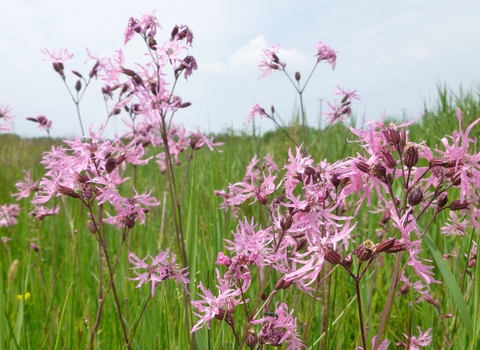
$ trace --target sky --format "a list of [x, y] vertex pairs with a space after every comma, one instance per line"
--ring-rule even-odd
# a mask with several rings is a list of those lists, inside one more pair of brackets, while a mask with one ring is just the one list
[[[67, 83], [73, 89], [76, 79], [69, 71], [73, 69], [87, 75], [93, 64], [87, 60], [86, 48], [100, 57], [110, 56], [119, 48], [125, 53], [127, 67], [134, 67], [135, 62], [146, 62], [145, 47], [139, 36], [124, 46], [124, 33], [129, 17], [139, 18], [142, 13], [155, 13], [163, 29], [157, 35], [157, 42], [167, 41], [175, 24], [189, 25], [196, 39], [188, 53], [196, 58], [199, 67], [186, 83], [183, 79], [175, 92], [193, 105], [175, 114], [176, 123], [183, 123], [188, 130], [200, 129], [205, 132], [220, 132], [232, 128], [236, 130], [252, 130], [246, 116], [257, 102], [268, 111], [273, 104], [283, 121], [288, 122], [299, 108], [298, 96], [283, 72], [276, 72], [267, 78], [259, 79], [262, 73], [258, 67], [262, 58], [262, 49], [268, 49], [277, 43], [281, 45], [280, 57], [291, 76], [298, 70], [305, 80], [315, 63], [315, 46], [320, 40], [338, 52], [335, 71], [325, 63], [318, 65], [304, 93], [308, 125], [316, 127], [324, 123], [319, 120], [320, 110], [327, 112], [327, 102], [333, 103], [337, 86], [357, 91], [363, 100], [354, 103], [352, 109], [357, 118], [367, 120], [380, 119], [385, 110], [388, 116], [413, 118], [422, 112], [424, 104], [434, 105], [438, 84], [446, 84], [453, 92], [478, 87], [480, 74], [478, 34], [480, 30], [480, 0], [470, 0], [343, 1], [295, 0], [210, 0], [156, 1], [106, 0], [99, 1], [23, 0], [4, 0], [0, 9], [0, 106], [10, 105], [15, 116], [13, 132], [25, 137], [45, 136], [45, 132], [24, 118], [43, 115], [52, 120], [52, 137], [69, 138], [80, 133], [76, 109], [62, 81], [40, 50], [66, 47], [75, 57], [66, 63]], [[94, 128], [105, 122], [106, 114], [101, 92], [101, 81], [94, 81], [86, 93], [80, 107], [84, 125], [94, 124]], [[122, 122], [122, 113], [108, 124], [105, 136], [122, 135], [126, 129]], [[272, 121], [262, 120], [254, 124], [260, 132], [273, 129]]]

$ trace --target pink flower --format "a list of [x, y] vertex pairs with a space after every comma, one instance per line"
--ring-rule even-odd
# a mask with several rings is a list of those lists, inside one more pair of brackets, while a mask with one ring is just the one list
[[14, 225], [17, 224], [17, 218], [21, 212], [21, 208], [16, 204], [5, 204], [0, 206], [0, 227], [5, 226], [5, 227], [9, 227]]
[[17, 201], [23, 198], [27, 198], [30, 196], [30, 192], [35, 192], [39, 190], [38, 185], [38, 181], [33, 182], [30, 177], [30, 170], [26, 171], [24, 169], [25, 177], [25, 182], [19, 181], [14, 185], [17, 187], [18, 193], [12, 194], [12, 197], [17, 197]]
[[73, 57], [73, 54], [69, 53], [66, 47], [62, 47], [57, 53], [54, 49], [50, 52], [48, 49], [44, 48], [40, 51], [48, 57], [44, 59], [56, 63], [63, 63], [69, 60]]
[[38, 127], [47, 131], [48, 132], [51, 127], [52, 121], [47, 118], [44, 116], [38, 116], [37, 118], [29, 117], [25, 118], [28, 120], [33, 122], [38, 123]]
[[[138, 258], [134, 253], [130, 252], [128, 256], [128, 260], [134, 267], [132, 268], [137, 276], [138, 277], [130, 278], [127, 279], [139, 281], [139, 284], [135, 287], [137, 288], [146, 283], [151, 283], [151, 295], [154, 296], [154, 291], [157, 285], [161, 282], [168, 279], [173, 279], [184, 284], [184, 285], [189, 283], [187, 268], [181, 269], [175, 262], [175, 255], [167, 250], [164, 252], [160, 252], [154, 259], [149, 255], [143, 259]], [[152, 261], [149, 265], [144, 261], [149, 257]], [[143, 273], [142, 270], [146, 270]]]
[[0, 109], [0, 132], [3, 132], [7, 133], [10, 131], [11, 125], [11, 120], [15, 117], [9, 113], [13, 110], [13, 108], [7, 105], [8, 106], [1, 106]]
[[315, 48], [318, 52], [314, 55], [317, 56], [317, 62], [320, 62], [324, 60], [328, 62], [332, 67], [332, 69], [335, 69], [336, 61], [336, 52], [333, 50], [328, 46], [322, 42], [318, 42]]
[[29, 215], [40, 221], [44, 219], [47, 215], [48, 216], [58, 215], [59, 211], [59, 207], [57, 206], [53, 208], [45, 208], [47, 207], [35, 205], [35, 207], [33, 211], [29, 212]]
[[258, 103], [256, 104], [255, 104], [248, 115], [247, 122], [251, 122], [252, 121], [254, 117], [258, 116], [261, 118], [265, 117], [269, 117], [269, 116], [262, 107], [260, 107]]
[[409, 338], [410, 344], [408, 350], [420, 350], [420, 346], [424, 347], [428, 345], [432, 342], [432, 336], [428, 334], [431, 332], [432, 328], [429, 328], [426, 332], [422, 333], [421, 328], [417, 326], [419, 333], [419, 334], [418, 338], [414, 336], [410, 337], [410, 338], [405, 334], [404, 335], [407, 339]]
[[287, 64], [280, 62], [278, 55], [277, 54], [280, 49], [280, 45], [276, 44], [271, 50], [264, 49], [263, 60], [259, 66], [263, 71], [261, 78], [267, 77], [273, 70], [283, 70]]

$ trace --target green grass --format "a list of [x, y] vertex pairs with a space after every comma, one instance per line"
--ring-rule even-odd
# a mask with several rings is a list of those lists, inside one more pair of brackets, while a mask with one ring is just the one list
[[[64, 204], [59, 198], [54, 202], [61, 207], [58, 217], [47, 217], [40, 223], [32, 220], [27, 213], [34, 207], [26, 200], [19, 202], [23, 210], [16, 226], [0, 229], [0, 236], [12, 239], [0, 245], [0, 349], [84, 349], [89, 341], [89, 329], [95, 320], [99, 278], [97, 245], [94, 236], [88, 231], [86, 211], [76, 199], [67, 198]], [[192, 298], [196, 299], [196, 287], [200, 280], [207, 287], [215, 289], [215, 262], [218, 252], [225, 251], [222, 240], [230, 237], [238, 222], [218, 208], [221, 200], [212, 194], [215, 189], [226, 189], [228, 184], [242, 180], [246, 166], [255, 153], [261, 158], [270, 152], [279, 165], [284, 164], [290, 143], [279, 131], [266, 133], [263, 137], [222, 134], [216, 140], [226, 142], [221, 152], [198, 151], [192, 163], [182, 206], [191, 283], [190, 288]], [[473, 241], [479, 242], [478, 231], [462, 237], [445, 237], [439, 233], [440, 225], [433, 225], [428, 233], [428, 244], [423, 244], [424, 256], [436, 261], [435, 275], [445, 283], [432, 286], [432, 295], [440, 301], [438, 310], [430, 303], [408, 304], [418, 298], [410, 293], [396, 298], [387, 336], [393, 343], [406, 340], [402, 333], [418, 335], [416, 325], [424, 331], [432, 326], [433, 341], [429, 348], [477, 349], [480, 329], [479, 322], [478, 287], [465, 272], [467, 262], [464, 255], [469, 252]], [[164, 199], [165, 179], [152, 160], [147, 166], [137, 168], [137, 187], [139, 192], [149, 189], [163, 203], [148, 213], [146, 225], [137, 224], [122, 251], [115, 279], [127, 326], [131, 330], [149, 293], [149, 287], [135, 288], [136, 283], [125, 278], [133, 276], [126, 258], [129, 250], [142, 257], [148, 254], [154, 255], [168, 247], [175, 251], [176, 247], [168, 199]], [[287, 301], [299, 319], [298, 332], [303, 333], [304, 323], [313, 307], [313, 317], [305, 344], [317, 348], [320, 343], [326, 349], [352, 349], [360, 343], [355, 302], [355, 285], [343, 270], [338, 269], [332, 274], [329, 311], [328, 335], [322, 335], [321, 326], [325, 312], [321, 301], [313, 303], [312, 298], [291, 288], [278, 292], [273, 302]], [[134, 349], [188, 349], [181, 288], [170, 280], [158, 287], [141, 320], [134, 339]], [[458, 127], [455, 110], [458, 105], [464, 113], [464, 128], [480, 115], [479, 89], [455, 96], [445, 87], [439, 87], [438, 105], [425, 107], [425, 117], [410, 128], [410, 139], [433, 146], [440, 143], [440, 138]], [[12, 135], [1, 135], [0, 140], [0, 184], [0, 204], [16, 202], [10, 195], [15, 192], [14, 182], [23, 179], [23, 169], [30, 169], [35, 180], [42, 176], [41, 153], [50, 149], [52, 141], [48, 139], [22, 139]], [[388, 290], [394, 258], [385, 255], [382, 266], [371, 268], [362, 286], [364, 316], [369, 326], [369, 340], [375, 334]], [[355, 138], [346, 126], [339, 124], [329, 129], [311, 153], [316, 162], [326, 159], [331, 162], [361, 152], [356, 143], [344, 142]], [[109, 294], [96, 341], [98, 349], [124, 349], [124, 341], [113, 300]], [[197, 349], [235, 349], [234, 339], [225, 322], [212, 320], [210, 330], [204, 328], [196, 333]], [[359, 221], [355, 233], [357, 243], [369, 238], [375, 240], [375, 229], [381, 215], [368, 213], [371, 208], [363, 208], [356, 217]], [[260, 225], [266, 226], [268, 216], [262, 207], [247, 204], [241, 206], [241, 215], [255, 215]], [[120, 233], [111, 228], [107, 228], [109, 250], [114, 254], [121, 241]], [[273, 272], [265, 294], [272, 290], [280, 275]], [[245, 319], [241, 312], [235, 312], [235, 323], [242, 330]], [[247, 296], [252, 300], [257, 298], [258, 284], [254, 282]], [[20, 263], [14, 276], [8, 271], [16, 259]], [[308, 139], [313, 141], [318, 130], [308, 129]], [[441, 254], [456, 252], [455, 256], [442, 261]], [[31, 297], [21, 302], [16, 297], [29, 292]], [[35, 242], [40, 248], [39, 254], [28, 247]], [[480, 129], [477, 125], [470, 136], [478, 135]], [[175, 170], [180, 177], [184, 164]], [[479, 278], [480, 268], [472, 271]], [[66, 207], [74, 222], [68, 220]], [[53, 140], [54, 145], [62, 144], [60, 140]], [[452, 318], [444, 318], [443, 314], [452, 314]], [[105, 270], [102, 278], [109, 278]], [[292, 133], [302, 134], [293, 128]], [[164, 220], [161, 212], [166, 209]]]

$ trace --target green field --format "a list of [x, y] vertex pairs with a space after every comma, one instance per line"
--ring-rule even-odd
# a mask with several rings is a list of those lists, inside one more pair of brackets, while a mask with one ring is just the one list
[[[11, 195], [16, 192], [15, 183], [24, 178], [23, 170], [30, 170], [32, 179], [40, 180], [44, 173], [41, 154], [55, 145], [62, 145], [62, 140], [40, 139], [23, 139], [14, 135], [0, 135], [0, 204], [18, 203], [22, 209], [16, 225], [0, 228], [0, 311], [0, 349], [114, 349], [126, 348], [125, 333], [134, 334], [131, 349], [187, 349], [192, 347], [190, 329], [198, 320], [190, 308], [185, 308], [185, 293], [180, 284], [168, 279], [157, 286], [154, 297], [150, 298], [150, 284], [136, 288], [137, 282], [126, 278], [136, 277], [127, 259], [128, 253], [133, 251], [138, 257], [154, 256], [168, 248], [176, 254], [178, 263], [181, 255], [175, 233], [175, 219], [166, 175], [160, 173], [154, 158], [145, 166], [127, 167], [123, 175], [131, 178], [120, 186], [125, 196], [133, 195], [133, 183], [139, 194], [149, 190], [161, 203], [146, 214], [145, 226], [137, 222], [125, 238], [120, 231], [106, 224], [103, 232], [110, 258], [118, 260], [114, 276], [117, 299], [108, 283], [110, 277], [104, 253], [100, 254], [97, 238], [89, 231], [87, 209], [78, 199], [65, 196], [50, 199], [49, 205], [60, 206], [60, 215], [37, 220], [28, 214], [34, 209], [28, 198], [17, 202]], [[226, 144], [214, 151], [203, 149], [195, 153], [185, 178], [186, 160], [174, 169], [178, 189], [186, 184], [180, 207], [190, 282], [190, 300], [197, 300], [198, 282], [213, 291], [217, 283], [215, 269], [225, 272], [225, 267], [215, 264], [219, 252], [230, 254], [225, 248], [224, 239], [231, 239], [240, 219], [255, 217], [256, 224], [265, 227], [271, 223], [265, 206], [247, 201], [238, 207], [238, 220], [219, 208], [222, 200], [213, 193], [243, 179], [246, 167], [254, 155], [263, 158], [268, 152], [281, 167], [286, 163], [292, 143], [279, 130], [258, 136], [247, 133], [228, 133], [217, 135], [215, 140]], [[480, 349], [479, 264], [468, 267], [472, 245], [480, 242], [478, 231], [470, 228], [463, 236], [441, 234], [440, 230], [449, 214], [444, 210], [428, 228], [433, 245], [422, 242], [422, 258], [433, 260], [435, 278], [443, 283], [430, 285], [433, 302], [415, 302], [420, 297], [411, 287], [404, 295], [397, 291], [386, 336], [391, 342], [389, 349], [396, 348], [395, 343], [408, 341], [404, 334], [418, 336], [418, 326], [424, 332], [431, 327], [432, 342], [426, 349]], [[337, 268], [329, 275], [332, 265], [326, 264], [315, 285], [317, 300], [292, 286], [275, 294], [270, 308], [285, 301], [297, 319], [297, 333], [309, 349], [352, 349], [362, 345], [358, 319], [355, 283], [343, 269]], [[480, 116], [480, 89], [454, 96], [447, 88], [439, 87], [439, 104], [425, 107], [425, 116], [409, 128], [409, 139], [419, 143], [425, 141], [430, 147], [441, 146], [441, 138], [458, 128], [455, 110], [459, 107], [463, 113], [463, 130]], [[385, 304], [396, 256], [386, 254], [371, 264], [359, 286], [368, 345], [376, 333]], [[356, 139], [346, 124], [333, 124], [310, 152], [315, 164], [323, 160], [331, 163], [363, 152], [358, 144], [345, 141]], [[213, 318], [209, 329], [205, 326], [195, 333], [196, 349], [237, 349], [238, 345], [228, 323]], [[352, 234], [352, 248], [369, 239], [378, 243], [376, 232], [383, 213], [370, 213], [378, 203], [373, 197], [371, 207], [365, 205], [354, 215], [355, 205], [345, 207], [344, 217], [353, 215], [358, 223]], [[259, 269], [251, 266], [252, 284], [245, 296], [251, 301], [245, 306], [251, 312], [260, 290]], [[106, 300], [93, 343], [90, 335], [99, 307], [99, 284]], [[247, 320], [242, 306], [238, 306], [233, 316], [237, 332], [242, 335]], [[268, 296], [282, 275], [271, 269], [264, 291]], [[298, 125], [290, 125], [287, 130], [300, 139], [303, 131]], [[307, 144], [313, 141], [320, 131], [307, 129]], [[472, 139], [480, 136], [480, 125], [476, 125], [469, 134]], [[389, 222], [386, 229], [389, 237], [398, 235]], [[445, 255], [440, 268], [434, 254]], [[153, 157], [159, 151], [149, 147], [146, 154]], [[423, 228], [428, 224], [428, 217], [419, 222]], [[107, 204], [101, 209], [111, 213], [112, 208]], [[407, 254], [403, 253], [401, 262], [406, 263]], [[124, 327], [119, 317], [118, 307], [122, 313]], [[260, 331], [258, 325], [251, 328]]]

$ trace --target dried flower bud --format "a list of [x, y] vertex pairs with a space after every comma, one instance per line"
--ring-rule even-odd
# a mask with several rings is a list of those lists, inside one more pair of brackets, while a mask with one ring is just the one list
[[380, 253], [384, 252], [391, 248], [395, 243], [396, 239], [394, 238], [387, 238], [387, 239], [383, 241], [375, 246], [375, 252]]
[[355, 163], [356, 167], [361, 171], [365, 173], [369, 173], [370, 167], [366, 162], [362, 161], [359, 161]]
[[157, 44], [156, 40], [153, 37], [149, 36], [148, 39], [148, 44], [150, 48], [151, 49], [155, 51], [157, 50], [156, 46]]
[[334, 265], [339, 265], [342, 260], [342, 258], [338, 253], [333, 250], [329, 250], [324, 256], [324, 259]]
[[75, 85], [75, 89], [78, 93], [80, 91], [82, 87], [81, 80], [77, 80], [76, 84]]
[[382, 157], [384, 161], [386, 166], [391, 169], [395, 168], [397, 163], [395, 159], [391, 153], [389, 151], [385, 152], [382, 151]]
[[423, 199], [423, 194], [420, 188], [419, 187], [415, 187], [411, 192], [409, 195], [408, 200], [408, 202], [412, 207], [417, 205], [421, 203]]
[[404, 160], [406, 166], [410, 169], [415, 166], [418, 162], [419, 158], [419, 154], [418, 150], [416, 146], [411, 146], [406, 149]]
[[451, 202], [450, 206], [449, 206], [451, 210], [458, 210], [469, 209], [469, 204], [471, 203], [465, 202], [460, 202], [460, 200], [455, 200]]
[[248, 333], [246, 340], [246, 344], [251, 348], [249, 349], [254, 349], [258, 343], [258, 337], [256, 333], [253, 329], [249, 329], [248, 332]]
[[299, 73], [298, 70], [295, 74], [295, 79], [297, 82], [300, 81], [301, 77], [300, 71]]

